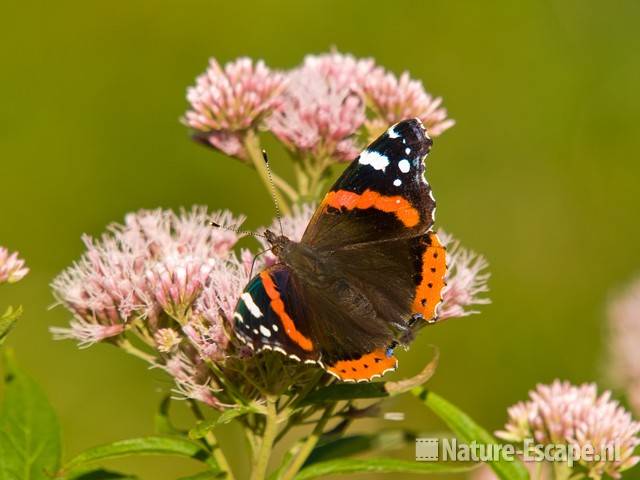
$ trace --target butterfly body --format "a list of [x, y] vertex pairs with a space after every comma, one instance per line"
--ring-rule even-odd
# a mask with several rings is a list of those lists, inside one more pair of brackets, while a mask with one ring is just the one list
[[239, 302], [234, 315], [238, 337], [255, 350], [272, 349], [301, 361], [319, 364], [343, 381], [367, 381], [395, 368], [397, 362], [392, 350], [399, 344], [408, 344], [418, 324], [436, 319], [446, 269], [444, 248], [431, 230], [435, 205], [430, 187], [424, 178], [424, 159], [432, 144], [419, 120], [413, 119], [396, 124], [367, 148], [345, 171], [325, 197], [299, 242], [266, 231], [266, 237], [279, 261], [251, 280]]

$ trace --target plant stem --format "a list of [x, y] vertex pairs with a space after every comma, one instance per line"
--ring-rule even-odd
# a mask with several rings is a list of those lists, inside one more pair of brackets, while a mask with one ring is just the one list
[[293, 165], [294, 167], [294, 171], [296, 176], [298, 189], [303, 198], [308, 195], [308, 178], [301, 163], [301, 160], [295, 160]]
[[117, 342], [117, 346], [121, 348], [128, 353], [141, 359], [147, 362], [152, 364], [156, 362], [156, 357], [141, 350], [136, 347], [127, 339], [122, 339]]
[[553, 480], [568, 480], [571, 476], [572, 471], [567, 464], [559, 461], [553, 461], [552, 464]]
[[307, 196], [314, 201], [318, 201], [321, 195], [322, 186], [324, 182], [323, 179], [331, 163], [330, 159], [324, 157], [313, 160], [315, 161], [311, 162], [310, 161], [307, 169], [309, 180]]
[[314, 429], [302, 446], [281, 478], [283, 480], [289, 480], [293, 479], [305, 462], [315, 447], [323, 433], [324, 428], [331, 417], [335, 407], [335, 403], [326, 407], [325, 411], [319, 420]]
[[278, 423], [279, 419], [276, 407], [276, 398], [269, 396], [266, 400], [266, 407], [265, 426], [261, 440], [260, 447], [254, 460], [251, 478], [253, 480], [262, 480], [266, 478], [267, 469], [271, 453], [278, 429]]
[[261, 151], [259, 139], [253, 130], [248, 130], [244, 137], [244, 145], [254, 166], [260, 177], [263, 183], [269, 192], [273, 192], [275, 199], [283, 213], [286, 215], [291, 213], [290, 206], [286, 203], [279, 189], [271, 186], [271, 180], [269, 177], [269, 172]]
[[[203, 439], [211, 451], [213, 457], [222, 471], [226, 473], [226, 480], [234, 480], [234, 475], [226, 458], [226, 457], [222, 451], [219, 443], [213, 432], [210, 430]], [[192, 412], [198, 421], [204, 421], [204, 416], [197, 403], [193, 400], [189, 400], [189, 405]]]
[[297, 203], [300, 197], [297, 191], [283, 179], [276, 174], [272, 172], [272, 176], [273, 182], [289, 199], [293, 203]]

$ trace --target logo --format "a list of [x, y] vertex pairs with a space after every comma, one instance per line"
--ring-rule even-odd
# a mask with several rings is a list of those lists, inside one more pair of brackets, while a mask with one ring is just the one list
[[536, 443], [533, 439], [526, 439], [520, 448], [510, 444], [485, 444], [476, 442], [464, 443], [454, 438], [416, 438], [415, 461], [481, 462], [504, 461], [513, 461], [517, 459], [527, 462], [560, 462], [571, 467], [578, 461], [591, 462], [598, 462], [602, 461], [611, 462], [619, 461], [621, 457], [620, 445], [613, 443], [598, 450], [591, 445], [545, 444]]

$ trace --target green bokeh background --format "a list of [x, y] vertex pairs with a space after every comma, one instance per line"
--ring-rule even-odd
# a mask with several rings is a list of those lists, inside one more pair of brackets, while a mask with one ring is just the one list
[[[210, 55], [224, 62], [242, 54], [265, 59], [271, 67], [293, 68], [305, 54], [323, 52], [332, 47], [376, 60], [397, 73], [407, 69], [433, 93], [442, 96], [457, 125], [437, 139], [427, 168], [438, 202], [438, 223], [491, 261], [491, 304], [480, 314], [427, 329], [409, 352], [401, 354], [400, 376], [418, 371], [429, 343], [438, 344], [443, 358], [431, 386], [493, 430], [503, 425], [506, 407], [523, 397], [534, 384], [562, 377], [576, 382], [602, 379], [605, 307], [609, 294], [632, 277], [640, 265], [638, 208], [640, 96], [637, 92], [640, 72], [640, 4], [635, 0], [606, 2], [569, 0], [513, 2], [357, 1], [312, 1], [234, 2], [194, 1], [5, 2], [0, 22], [2, 53], [0, 88], [0, 244], [21, 251], [32, 271], [22, 283], [1, 290], [0, 303], [23, 303], [27, 312], [10, 340], [23, 366], [44, 386], [61, 418], [68, 455], [94, 444], [153, 432], [152, 412], [171, 382], [161, 373], [107, 345], [80, 351], [70, 342], [53, 342], [47, 328], [65, 323], [69, 314], [64, 309], [46, 310], [53, 300], [47, 283], [82, 253], [81, 233], [99, 234], [109, 222], [121, 220], [127, 211], [160, 206], [171, 208], [200, 204], [247, 213], [250, 228], [269, 222], [273, 212], [269, 196], [253, 173], [239, 163], [192, 143], [178, 120], [186, 108], [185, 89], [204, 68]], [[169, 479], [193, 470], [194, 464], [176, 460], [154, 459], [117, 464], [153, 479]], [[410, 398], [389, 407], [407, 411], [407, 425], [424, 430], [442, 427]], [[237, 432], [229, 428], [225, 446], [242, 463]], [[282, 152], [273, 149], [273, 167], [286, 176], [290, 174]]]

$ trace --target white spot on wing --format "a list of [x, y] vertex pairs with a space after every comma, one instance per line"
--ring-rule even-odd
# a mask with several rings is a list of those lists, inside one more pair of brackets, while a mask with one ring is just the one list
[[271, 336], [271, 332], [265, 327], [262, 325], [260, 325], [259, 328], [261, 334], [267, 338]]
[[238, 322], [243, 323], [243, 316], [236, 312], [233, 316], [234, 319], [238, 320]]
[[249, 293], [244, 293], [241, 295], [241, 299], [242, 299], [252, 315], [257, 318], [259, 318], [263, 316], [263, 315], [260, 309], [255, 303], [253, 299]]
[[395, 127], [393, 127], [388, 129], [387, 133], [388, 133], [389, 138], [394, 139], [394, 138], [398, 138], [401, 136], [396, 132]]
[[402, 181], [399, 179], [395, 179], [393, 183], [394, 186], [398, 187], [402, 185]]
[[385, 171], [387, 166], [389, 165], [389, 161], [388, 157], [377, 152], [373, 151], [365, 150], [360, 156], [359, 163], [363, 165], [368, 165], [377, 170]]
[[411, 152], [411, 150], [408, 146], [405, 150], [405, 152], [408, 156]]
[[277, 325], [275, 324], [273, 324], [272, 327], [273, 331], [276, 332], [279, 330]]
[[398, 162], [398, 167], [402, 173], [408, 173], [410, 169], [410, 164], [408, 160], [404, 159]]

